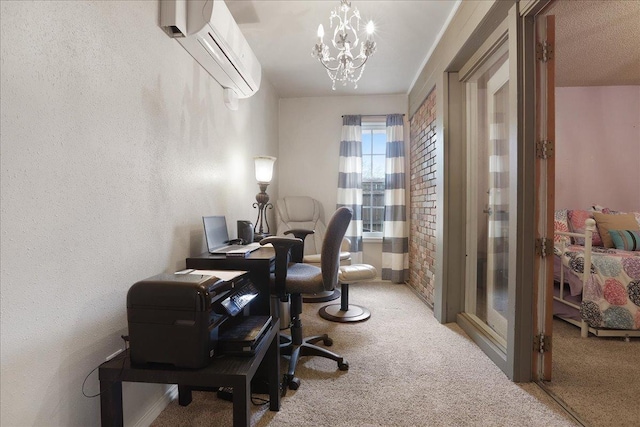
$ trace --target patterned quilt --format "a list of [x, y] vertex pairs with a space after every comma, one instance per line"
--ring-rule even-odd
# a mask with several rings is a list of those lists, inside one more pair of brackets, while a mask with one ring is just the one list
[[[586, 321], [592, 327], [616, 329], [640, 329], [640, 252], [634, 252], [598, 247], [592, 247], [592, 264], [590, 273], [582, 293], [581, 312], [582, 319]], [[567, 247], [562, 258], [563, 265], [573, 272], [582, 280], [584, 269], [584, 246], [572, 245]]]

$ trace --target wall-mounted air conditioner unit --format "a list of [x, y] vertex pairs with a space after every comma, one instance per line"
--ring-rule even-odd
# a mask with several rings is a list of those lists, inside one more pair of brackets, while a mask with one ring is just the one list
[[169, 36], [176, 39], [203, 68], [225, 89], [225, 101], [230, 108], [237, 104], [237, 98], [250, 97], [259, 90], [261, 79], [261, 66], [223, 0], [160, 0], [161, 8], [160, 25]]

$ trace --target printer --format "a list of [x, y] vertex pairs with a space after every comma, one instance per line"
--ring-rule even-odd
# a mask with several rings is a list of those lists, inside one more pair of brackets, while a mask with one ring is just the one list
[[229, 311], [228, 302], [231, 296], [250, 285], [251, 289], [256, 289], [248, 278], [248, 274], [243, 274], [229, 282], [212, 275], [190, 274], [160, 274], [138, 282], [131, 286], [127, 294], [127, 318], [128, 322], [131, 364], [161, 363], [183, 368], [201, 368], [207, 366], [217, 351], [220, 326], [236, 311]]

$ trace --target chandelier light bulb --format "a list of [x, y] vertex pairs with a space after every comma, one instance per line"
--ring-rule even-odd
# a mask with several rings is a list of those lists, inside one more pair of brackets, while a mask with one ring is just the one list
[[320, 44], [321, 43], [324, 36], [324, 29], [322, 24], [321, 24], [318, 26], [317, 35], [319, 39]]
[[366, 31], [368, 35], [373, 35], [375, 29], [373, 21], [369, 21], [366, 26]]
[[375, 29], [373, 21], [369, 21], [366, 26], [367, 40], [368, 42], [372, 42], [373, 40], [373, 34], [375, 30]]

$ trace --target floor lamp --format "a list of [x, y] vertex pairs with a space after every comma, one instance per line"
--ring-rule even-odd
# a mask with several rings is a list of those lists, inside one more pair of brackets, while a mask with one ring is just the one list
[[273, 205], [269, 201], [269, 195], [265, 192], [272, 179], [273, 172], [273, 168], [276, 158], [269, 156], [254, 156], [255, 166], [255, 176], [261, 191], [256, 196], [256, 201], [252, 206], [258, 209], [258, 215], [254, 229], [254, 241], [258, 241], [265, 237], [269, 236], [270, 232], [266, 214], [266, 209], [272, 209]]

